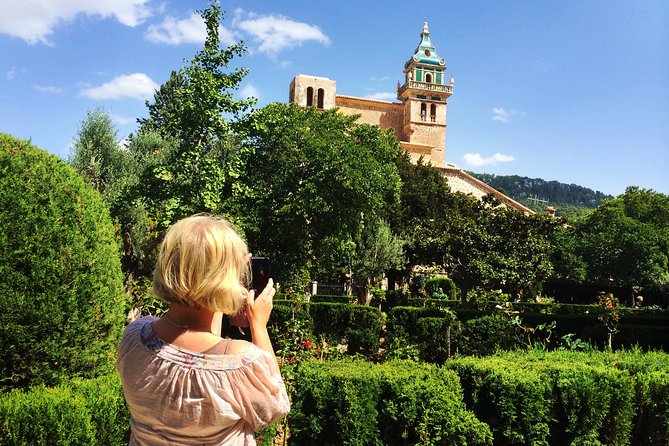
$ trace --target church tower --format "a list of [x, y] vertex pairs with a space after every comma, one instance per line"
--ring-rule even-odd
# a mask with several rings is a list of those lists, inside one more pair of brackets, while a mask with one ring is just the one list
[[446, 119], [447, 99], [452, 95], [453, 87], [453, 78], [446, 84], [445, 73], [446, 67], [445, 60], [439, 57], [431, 41], [427, 22], [424, 23], [421, 40], [413, 55], [405, 64], [404, 69], [405, 81], [402, 86], [398, 85], [397, 97], [404, 107], [403, 120], [403, 133], [405, 144], [410, 152], [419, 153], [429, 148], [432, 165], [441, 166], [445, 164], [446, 140]]

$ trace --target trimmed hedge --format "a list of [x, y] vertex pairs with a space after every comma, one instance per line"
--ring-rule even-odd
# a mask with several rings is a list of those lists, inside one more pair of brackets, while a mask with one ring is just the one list
[[91, 380], [76, 380], [58, 387], [48, 388], [42, 385], [36, 386], [27, 391], [16, 390], [0, 396], [0, 444], [10, 446], [70, 445], [74, 446], [95, 445], [119, 446], [128, 444], [129, 436], [129, 413], [125, 404], [119, 378], [115, 374]]
[[465, 408], [457, 376], [452, 372], [432, 366], [405, 361], [395, 361], [379, 365], [363, 361], [341, 360], [326, 362], [306, 362], [301, 364], [297, 372], [296, 380], [299, 384], [293, 399], [293, 408], [290, 419], [291, 443], [298, 444], [340, 445], [344, 444], [357, 445], [489, 445], [493, 443], [489, 428]]
[[355, 296], [341, 295], [312, 295], [309, 300], [314, 303], [319, 303], [323, 302], [336, 303], [351, 304], [357, 302], [357, 298]]
[[669, 355], [662, 353], [643, 353], [639, 351], [610, 353], [600, 352], [587, 353], [560, 351], [550, 352], [535, 350], [527, 352], [508, 352], [485, 358], [464, 358], [448, 361], [444, 367], [455, 371], [460, 376], [467, 406], [480, 420], [489, 424], [495, 438], [495, 444], [606, 445], [669, 445]]
[[313, 320], [313, 335], [320, 336], [330, 342], [336, 343], [344, 340], [347, 344], [349, 353], [361, 353], [368, 356], [374, 355], [379, 351], [383, 320], [381, 312], [377, 308], [352, 304], [330, 303], [309, 303], [309, 312]]
[[62, 160], [29, 144], [0, 133], [0, 390], [43, 383], [49, 385], [71, 377], [95, 377], [113, 370], [116, 348], [125, 323], [125, 298], [118, 246], [108, 210], [101, 196]]
[[457, 287], [453, 280], [447, 277], [437, 276], [427, 280], [425, 284], [425, 290], [432, 298], [454, 300], [457, 298]]
[[451, 334], [450, 329], [451, 325], [455, 319], [455, 315], [448, 309], [436, 307], [428, 307], [420, 308], [399, 306], [391, 309], [387, 319], [385, 337], [385, 344], [387, 349], [394, 349], [406, 347], [412, 345], [416, 347], [421, 360], [432, 363], [443, 363], [448, 357], [451, 351], [450, 338]]
[[[669, 444], [669, 354], [636, 350], [619, 352], [515, 351], [484, 358], [463, 358], [447, 361], [443, 367], [408, 361], [392, 361], [381, 364], [351, 359], [322, 362], [314, 361], [300, 362], [295, 370], [293, 406], [289, 420], [290, 444], [431, 445], [453, 444], [538, 445], [617, 445], [656, 446]], [[0, 396], [0, 445], [126, 445], [129, 433], [129, 418], [118, 376], [114, 374], [91, 380], [75, 380], [55, 388], [37, 386], [29, 390], [16, 390]], [[277, 426], [270, 426], [261, 433], [266, 445], [270, 445]]]

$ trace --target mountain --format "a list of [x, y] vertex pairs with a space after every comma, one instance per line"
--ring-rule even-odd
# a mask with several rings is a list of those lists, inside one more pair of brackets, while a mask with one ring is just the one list
[[502, 175], [468, 172], [470, 174], [519, 202], [536, 211], [542, 211], [547, 205], [556, 208], [556, 214], [571, 217], [582, 215], [597, 207], [603, 199], [610, 199], [615, 197], [579, 185], [562, 183], [554, 180], [548, 181], [538, 178], [532, 178], [513, 175]]

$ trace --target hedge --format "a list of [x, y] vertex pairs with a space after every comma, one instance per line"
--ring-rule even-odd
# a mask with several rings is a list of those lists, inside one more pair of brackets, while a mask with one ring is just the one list
[[421, 360], [433, 363], [442, 363], [450, 356], [451, 350], [450, 339], [451, 333], [450, 328], [456, 316], [448, 309], [436, 307], [428, 307], [420, 308], [399, 306], [391, 309], [387, 319], [385, 335], [385, 344], [387, 349], [397, 349], [412, 345], [416, 347]]
[[8, 446], [70, 445], [74, 446], [97, 445], [119, 446], [128, 444], [129, 434], [129, 414], [125, 405], [119, 378], [115, 374], [91, 380], [77, 380], [52, 388], [41, 385], [36, 386], [27, 391], [18, 389], [0, 396], [0, 444]]
[[428, 279], [425, 284], [425, 291], [431, 296], [438, 299], [444, 299], [455, 300], [457, 297], [457, 287], [453, 281], [453, 280], [447, 277], [437, 276]]
[[382, 333], [383, 318], [378, 308], [353, 304], [331, 303], [309, 303], [309, 312], [313, 320], [313, 334], [334, 343], [344, 341], [348, 346], [348, 353], [360, 353], [368, 356], [377, 354], [380, 344]]
[[[530, 350], [500, 353], [486, 358], [467, 357], [448, 361], [442, 367], [409, 361], [391, 361], [379, 364], [361, 360], [303, 361], [295, 368], [293, 406], [288, 421], [290, 436], [288, 444], [359, 445], [461, 444], [530, 445], [617, 445], [656, 446], [669, 444], [669, 354], [635, 350], [610, 353]], [[126, 445], [128, 440], [129, 417], [118, 378], [116, 374], [91, 380], [76, 380], [51, 388], [40, 385], [28, 390], [18, 389], [0, 396], [0, 445]], [[271, 426], [261, 433], [266, 445], [271, 445], [276, 426]]]
[[93, 377], [107, 373], [112, 369], [117, 345], [125, 323], [125, 307], [127, 299], [124, 290], [117, 242], [108, 209], [99, 193], [83, 180], [73, 168], [58, 158], [23, 141], [0, 133], [0, 390], [43, 383], [49, 385], [71, 377]]
[[669, 355], [657, 352], [645, 353], [637, 350], [612, 353], [598, 352], [585, 353], [561, 351], [549, 352], [538, 350], [526, 352], [507, 352], [481, 359], [463, 358], [447, 361], [445, 368], [458, 372], [463, 386], [466, 404], [480, 420], [489, 424], [495, 438], [495, 444], [606, 445], [669, 445]]
[[488, 427], [465, 409], [457, 376], [452, 372], [432, 366], [405, 361], [395, 361], [383, 364], [377, 364], [356, 360], [340, 360], [325, 362], [305, 362], [300, 365], [296, 378], [297, 383], [290, 418], [291, 444], [348, 445], [487, 445], [492, 444], [492, 436]]

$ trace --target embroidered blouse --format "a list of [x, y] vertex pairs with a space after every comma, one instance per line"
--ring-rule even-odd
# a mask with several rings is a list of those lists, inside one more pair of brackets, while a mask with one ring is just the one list
[[117, 367], [131, 416], [131, 432], [130, 445], [256, 445], [254, 433], [286, 415], [291, 410], [283, 379], [270, 365], [274, 361], [270, 354], [254, 345], [240, 354], [216, 354], [192, 352], [168, 343], [159, 338], [153, 330], [154, 317], [145, 317], [128, 324], [118, 350]]

